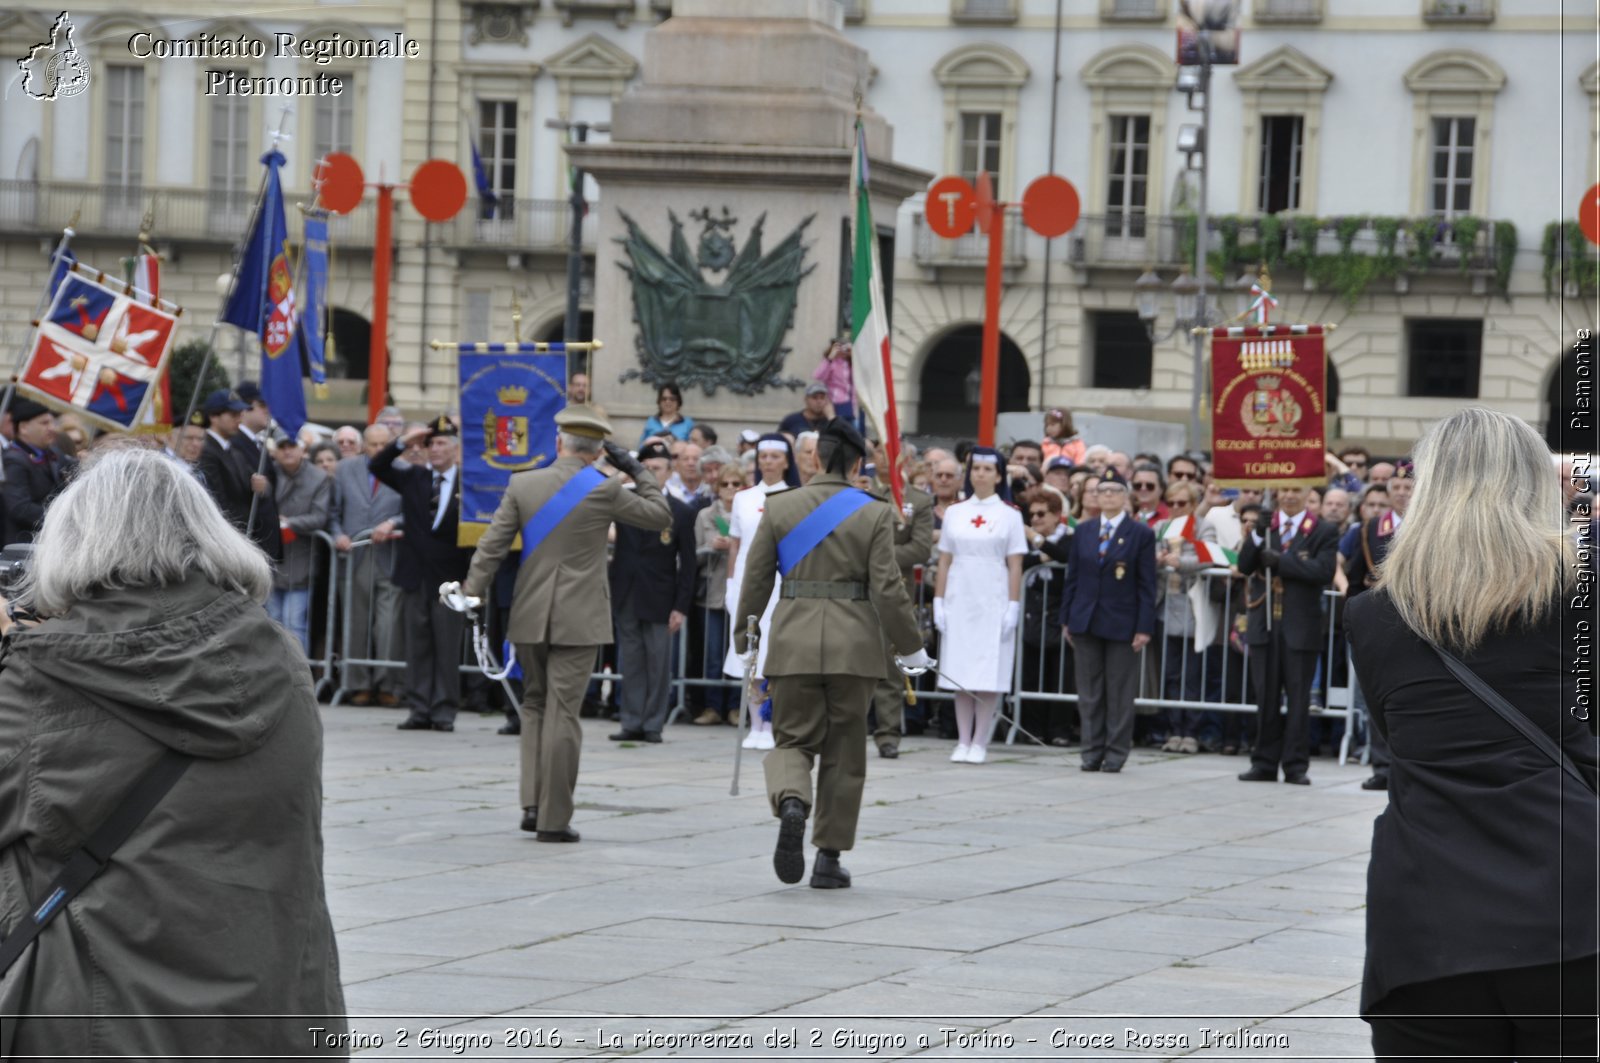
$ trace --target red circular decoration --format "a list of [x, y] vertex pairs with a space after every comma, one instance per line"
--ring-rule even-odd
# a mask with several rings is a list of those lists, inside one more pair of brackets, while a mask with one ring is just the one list
[[412, 204], [421, 215], [429, 221], [442, 222], [454, 217], [465, 204], [467, 196], [466, 180], [460, 168], [453, 163], [440, 159], [431, 159], [420, 165], [413, 175], [409, 188]]
[[323, 207], [335, 213], [347, 214], [358, 205], [364, 193], [364, 176], [359, 163], [350, 155], [336, 152], [325, 155], [318, 165], [314, 180], [320, 202]]
[[1593, 243], [1600, 245], [1600, 184], [1596, 184], [1587, 191], [1579, 208], [1578, 221], [1585, 236]]
[[972, 185], [960, 176], [951, 175], [939, 178], [930, 186], [926, 195], [924, 213], [928, 226], [936, 235], [952, 240], [969, 232], [973, 225], [976, 195]]
[[1061, 236], [1072, 229], [1079, 217], [1080, 201], [1077, 191], [1071, 183], [1058, 175], [1046, 174], [1035, 179], [1027, 188], [1022, 199], [1022, 213], [1025, 224], [1035, 232], [1048, 238]]

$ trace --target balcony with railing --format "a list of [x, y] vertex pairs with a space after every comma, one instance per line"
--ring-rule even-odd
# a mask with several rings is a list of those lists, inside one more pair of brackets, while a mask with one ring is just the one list
[[1423, 17], [1426, 22], [1446, 24], [1471, 23], [1480, 24], [1492, 22], [1495, 16], [1495, 0], [1423, 0]]
[[[912, 258], [917, 265], [932, 269], [948, 268], [985, 269], [988, 258], [988, 238], [976, 229], [956, 239], [945, 239], [928, 228], [924, 215], [919, 212], [913, 216]], [[1017, 211], [1011, 210], [1004, 215], [1004, 242], [1002, 264], [1004, 268], [1019, 268], [1027, 263], [1025, 242], [1029, 233]]]
[[1254, 0], [1251, 11], [1253, 19], [1258, 23], [1268, 24], [1289, 23], [1316, 23], [1322, 21], [1324, 14], [1324, 0]]
[[1173, 5], [1165, 0], [1101, 0], [1101, 18], [1108, 21], [1163, 22]]
[[[0, 180], [0, 230], [33, 235], [56, 235], [76, 217], [75, 230], [86, 237], [137, 237], [146, 211], [152, 212], [151, 238], [157, 242], [185, 241], [230, 244], [244, 240], [256, 198], [256, 190], [227, 192], [187, 188], [132, 187], [76, 183]], [[331, 242], [371, 247], [376, 210], [371, 201], [365, 201], [348, 215], [332, 215], [328, 223]], [[291, 232], [298, 231], [297, 219], [289, 217]]]
[[959, 23], [1002, 24], [1015, 22], [1018, 17], [1019, 0], [951, 0], [952, 19]]
[[1142, 269], [1149, 265], [1173, 267], [1182, 264], [1182, 219], [1123, 213], [1097, 216], [1082, 216], [1069, 236], [1069, 258], [1075, 266]]
[[[553, 252], [566, 250], [570, 239], [571, 207], [566, 201], [522, 199], [502, 202], [486, 212], [480, 200], [471, 199], [454, 219], [443, 224], [443, 240], [449, 245], [465, 249], [485, 248], [508, 252]], [[596, 244], [597, 219], [587, 218], [583, 230], [583, 248], [592, 253]]]

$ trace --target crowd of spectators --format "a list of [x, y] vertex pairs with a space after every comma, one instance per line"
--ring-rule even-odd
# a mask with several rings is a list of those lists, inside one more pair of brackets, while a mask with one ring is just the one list
[[[1249, 712], [1208, 710], [1206, 703], [1249, 707], [1257, 694], [1247, 662], [1246, 613], [1267, 586], [1239, 569], [1245, 538], [1281, 519], [1282, 494], [1215, 483], [1206, 453], [1127, 453], [1082, 437], [1066, 409], [1043, 411], [1039, 438], [1012, 441], [998, 453], [1000, 498], [1020, 517], [1023, 583], [1014, 629], [1019, 667], [1001, 709], [1020, 723], [1021, 740], [1068, 746], [1080, 741], [1078, 709], [1059, 695], [1076, 695], [1081, 677], [1074, 646], [1063, 630], [1072, 540], [1080, 525], [1096, 517], [1132, 520], [1156, 533], [1154, 630], [1138, 664], [1138, 697], [1182, 703], [1161, 711], [1140, 707], [1133, 741], [1179, 754], [1248, 752], [1256, 729]], [[419, 607], [394, 582], [408, 534], [399, 495], [372, 461], [399, 440], [394, 466], [433, 468], [432, 534], [449, 535], [438, 523], [455, 493], [455, 442], [389, 408], [370, 426], [271, 439], [269, 413], [258, 389], [247, 383], [206, 397], [198, 422], [174, 429], [165, 452], [191, 467], [235, 526], [245, 527], [275, 562], [269, 609], [315, 660], [333, 645], [353, 662], [342, 675], [346, 695], [356, 705], [406, 706], [407, 682], [389, 662], [408, 660], [406, 613]], [[655, 734], [678, 677], [687, 718], [699, 725], [737, 722], [737, 687], [724, 671], [730, 630], [726, 589], [738, 543], [733, 527], [737, 495], [759, 483], [760, 434], [749, 428], [727, 438], [687, 414], [679, 388], [664, 383], [638, 446], [661, 469], [676, 521], [657, 541], [613, 549], [613, 598], [625, 647], [607, 647], [596, 671], [636, 677], [630, 721]], [[1404, 460], [1380, 460], [1357, 444], [1326, 454], [1326, 481], [1305, 491], [1304, 510], [1335, 530], [1340, 552], [1315, 619], [1321, 646], [1310, 688], [1309, 748], [1327, 755], [1337, 747], [1345, 721], [1319, 715], [1331, 689], [1350, 686], [1340, 622], [1362, 526], [1392, 512], [1391, 480], [1409, 487]], [[0, 424], [4, 444], [6, 541], [25, 543], [89, 439], [80, 423], [17, 396]], [[907, 491], [926, 492], [933, 523], [933, 549], [914, 577], [922, 620], [937, 657], [961, 656], [961, 646], [941, 647], [933, 610], [934, 569], [957, 548], [944, 540], [947, 515], [971, 499], [970, 442], [922, 448], [902, 440], [900, 475]], [[849, 346], [834, 345], [805, 392], [802, 406], [774, 427], [790, 443], [801, 483], [816, 475], [816, 430], [854, 401], [840, 384]], [[957, 737], [957, 720], [947, 699], [923, 698], [905, 713], [906, 730]], [[333, 553], [357, 566], [335, 613], [322, 608]], [[590, 713], [617, 712], [625, 680], [591, 685]], [[468, 709], [502, 701], [494, 685], [471, 679], [460, 696]], [[857, 486], [885, 491], [890, 474], [879, 457]], [[518, 730], [515, 712], [507, 712], [506, 734]], [[573, 390], [587, 398], [587, 379], [579, 376]], [[1118, 480], [1127, 490], [1100, 490], [1106, 480]], [[633, 669], [621, 658], [630, 651], [642, 660]]]

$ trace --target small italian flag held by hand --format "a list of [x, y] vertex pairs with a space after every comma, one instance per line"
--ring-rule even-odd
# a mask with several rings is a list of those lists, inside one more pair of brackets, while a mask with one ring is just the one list
[[889, 469], [885, 475], [894, 495], [897, 512], [905, 505], [899, 468], [899, 433], [893, 388], [890, 339], [886, 318], [876, 231], [871, 219], [865, 132], [858, 117], [851, 183], [855, 206], [851, 289], [853, 381], [858, 408], [874, 425], [883, 444]]
[[1214, 543], [1209, 543], [1199, 540], [1195, 530], [1195, 522], [1192, 515], [1186, 515], [1180, 518], [1171, 519], [1163, 523], [1157, 531], [1157, 538], [1163, 541], [1180, 540], [1190, 543], [1194, 547], [1198, 560], [1203, 564], [1218, 566], [1231, 566], [1237, 563], [1238, 555], [1236, 551], [1228, 550]]

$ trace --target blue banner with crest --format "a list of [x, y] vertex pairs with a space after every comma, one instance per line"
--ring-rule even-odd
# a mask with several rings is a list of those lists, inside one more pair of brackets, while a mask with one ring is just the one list
[[461, 546], [474, 546], [487, 529], [513, 474], [549, 465], [556, 456], [555, 414], [565, 406], [566, 353], [535, 353], [531, 343], [525, 351], [515, 344], [497, 345], [498, 351], [478, 351], [475, 344], [460, 344], [458, 351], [462, 429], [462, 496], [458, 541]]

